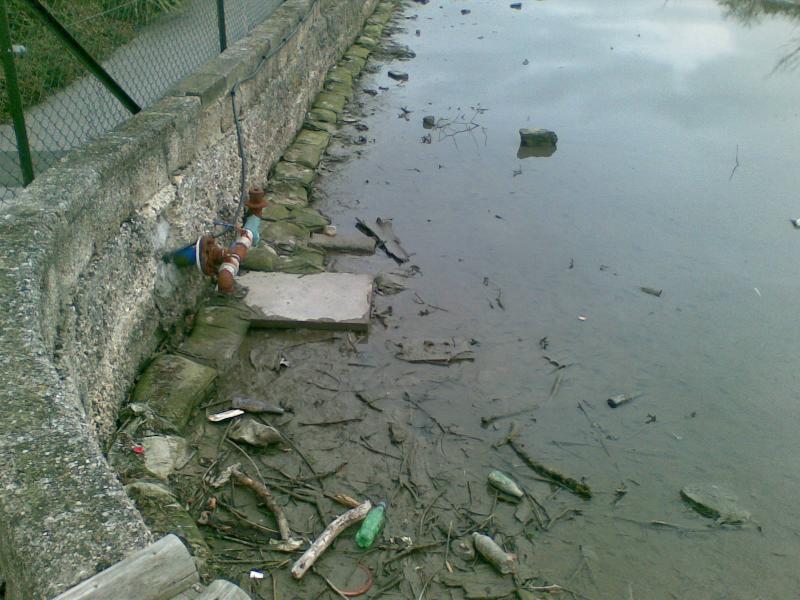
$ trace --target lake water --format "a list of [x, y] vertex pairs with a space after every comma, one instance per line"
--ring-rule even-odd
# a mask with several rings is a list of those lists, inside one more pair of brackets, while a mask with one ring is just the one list
[[[322, 207], [344, 231], [358, 218], [388, 217], [423, 274], [412, 281], [419, 298], [448, 312], [408, 301], [392, 301], [397, 332], [374, 327], [368, 347], [380, 354], [392, 336], [465, 337], [479, 340], [475, 364], [457, 366], [459, 377], [430, 385], [428, 408], [441, 422], [492, 442], [503, 438], [509, 419], [482, 430], [479, 417], [539, 407], [516, 421], [532, 455], [589, 483], [596, 492], [591, 502], [569, 501], [585, 512], [534, 540], [534, 568], [545, 578], [579, 590], [589, 598], [775, 599], [800, 597], [797, 557], [800, 550], [800, 317], [800, 234], [788, 219], [800, 216], [800, 71], [775, 66], [800, 43], [800, 7], [788, 2], [526, 0], [518, 11], [506, 2], [471, 0], [408, 5], [403, 31], [392, 38], [417, 52], [413, 61], [389, 63], [362, 81], [362, 87], [388, 86], [375, 97], [363, 96], [367, 140], [361, 154], [324, 179]], [[681, 501], [679, 489], [691, 483], [718, 483], [734, 491], [754, 519], [744, 528], [715, 528]], [[558, 134], [557, 151], [550, 157], [517, 158], [520, 127], [549, 128]], [[748, 22], [730, 12], [745, 7], [773, 6], [774, 12]], [[461, 456], [467, 466], [498, 464], [487, 443], [484, 453]], [[614, 411], [605, 400], [617, 393], [641, 393], [640, 397]], [[408, 72], [410, 81], [401, 86], [386, 76], [387, 68]], [[421, 119], [429, 114], [451, 125], [426, 131]], [[555, 373], [543, 355], [572, 366]], [[660, 298], [641, 292], [640, 285], [664, 290]], [[682, 529], [647, 526], [655, 519]], [[619, 500], [614, 491], [623, 483], [628, 493]]]

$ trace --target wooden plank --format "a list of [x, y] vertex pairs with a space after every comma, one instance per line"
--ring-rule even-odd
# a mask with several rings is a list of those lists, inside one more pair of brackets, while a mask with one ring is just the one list
[[199, 579], [194, 560], [177, 536], [171, 534], [139, 551], [89, 579], [59, 595], [54, 600], [106, 600], [110, 598], [117, 600], [170, 600], [196, 583]]

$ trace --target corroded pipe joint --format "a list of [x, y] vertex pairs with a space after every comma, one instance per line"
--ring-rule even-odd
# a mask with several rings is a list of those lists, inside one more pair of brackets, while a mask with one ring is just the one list
[[246, 208], [248, 209], [249, 213], [261, 218], [263, 209], [268, 205], [265, 192], [261, 187], [254, 187], [249, 190], [248, 199], [245, 204]]
[[241, 229], [240, 235], [232, 245], [219, 268], [217, 276], [218, 282], [218, 289], [221, 293], [230, 294], [234, 292], [234, 278], [238, 273], [241, 261], [245, 259], [252, 244], [253, 240], [253, 233], [246, 229]]

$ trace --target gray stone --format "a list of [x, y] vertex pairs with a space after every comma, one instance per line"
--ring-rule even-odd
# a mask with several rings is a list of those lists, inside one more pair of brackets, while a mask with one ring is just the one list
[[323, 329], [347, 329], [364, 330], [368, 328], [372, 295], [372, 280], [369, 275], [344, 273], [321, 273], [313, 275], [301, 276], [278, 273], [247, 273], [239, 278], [240, 283], [249, 290], [243, 301], [257, 313], [252, 322], [253, 326], [282, 328], [299, 327]]
[[309, 243], [330, 253], [361, 254], [374, 254], [377, 242], [372, 238], [368, 237], [358, 233], [348, 235], [348, 234], [337, 233], [334, 237], [322, 234], [312, 234]]
[[308, 189], [313, 184], [316, 174], [314, 169], [294, 163], [285, 161], [281, 161], [274, 167], [274, 179], [282, 180], [288, 183], [296, 183]]
[[191, 451], [188, 443], [184, 438], [173, 436], [149, 436], [142, 439], [144, 467], [147, 472], [158, 479], [167, 480], [169, 476], [186, 465], [191, 455]]
[[229, 430], [228, 435], [232, 440], [246, 443], [256, 447], [265, 447], [269, 445], [281, 442], [283, 439], [278, 430], [273, 427], [263, 424], [249, 417], [244, 417], [235, 421]]

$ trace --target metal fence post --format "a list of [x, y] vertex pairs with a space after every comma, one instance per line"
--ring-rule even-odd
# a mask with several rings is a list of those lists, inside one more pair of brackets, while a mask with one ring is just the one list
[[224, 52], [227, 47], [227, 39], [225, 13], [225, 0], [217, 0], [216, 4], [217, 6], [217, 15], [219, 38], [220, 52]]
[[26, 186], [33, 181], [34, 177], [32, 161], [26, 127], [22, 102], [19, 90], [14, 54], [12, 48], [8, 18], [6, 0], [0, 0], [0, 53], [5, 76], [6, 92], [14, 129], [23, 182]]

